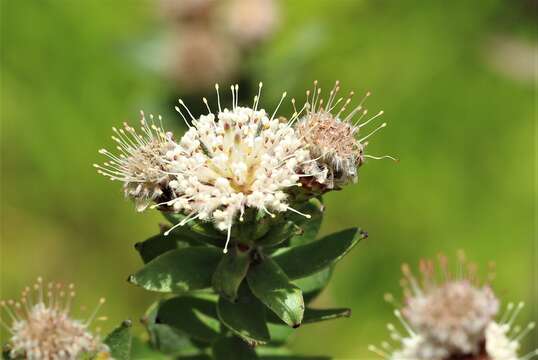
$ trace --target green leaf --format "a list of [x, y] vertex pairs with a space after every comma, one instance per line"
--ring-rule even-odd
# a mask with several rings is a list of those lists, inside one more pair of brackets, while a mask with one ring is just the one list
[[213, 356], [215, 360], [257, 360], [258, 357], [254, 349], [238, 338], [236, 337], [220, 337], [213, 343], [212, 348]]
[[8, 360], [12, 359], [10, 355], [10, 350], [7, 344], [2, 347], [2, 359]]
[[109, 348], [111, 357], [115, 359], [122, 360], [129, 360], [130, 358], [132, 342], [132, 337], [131, 330], [132, 322], [129, 320], [125, 320], [120, 326], [115, 329], [105, 338], [104, 342]]
[[206, 342], [211, 342], [219, 335], [220, 329], [220, 324], [216, 313], [215, 302], [190, 296], [180, 296], [165, 301], [160, 305], [156, 320], [157, 324], [166, 324], [188, 335], [194, 339]]
[[135, 248], [140, 255], [144, 263], [148, 263], [149, 262], [158, 256], [175, 249], [184, 248], [190, 246], [200, 246], [204, 243], [182, 235], [179, 229], [178, 233], [174, 232], [167, 236], [160, 234], [154, 236], [142, 242], [135, 243]]
[[319, 199], [313, 198], [296, 209], [303, 213], [310, 215], [310, 219], [301, 215], [293, 213], [288, 215], [295, 224], [300, 227], [302, 231], [300, 234], [293, 236], [290, 240], [290, 246], [302, 245], [315, 240], [321, 226], [323, 215], [323, 204]]
[[142, 287], [150, 291], [170, 293], [168, 292], [185, 292], [193, 290], [207, 288], [211, 286], [211, 279], [217, 265], [222, 256], [222, 252], [216, 248], [208, 247], [193, 247], [189, 248], [176, 249], [159, 256], [151, 261], [135, 274], [130, 276], [128, 281], [134, 284]]
[[290, 221], [286, 221], [275, 224], [271, 228], [263, 237], [255, 242], [259, 246], [273, 246], [283, 242], [289, 239], [293, 236], [297, 234], [297, 228], [294, 222]]
[[247, 276], [247, 281], [252, 292], [256, 297], [276, 314], [281, 319], [290, 326], [297, 327], [301, 324], [304, 311], [304, 303], [301, 290], [290, 282], [283, 270], [271, 258], [267, 258], [258, 264], [252, 265]]
[[303, 320], [303, 324], [318, 322], [328, 320], [334, 319], [342, 317], [351, 317], [351, 309], [347, 308], [323, 309], [318, 309], [306, 308]]
[[248, 286], [242, 286], [240, 295], [236, 303], [232, 303], [221, 297], [218, 302], [217, 309], [218, 316], [222, 323], [227, 327], [235, 334], [240, 337], [245, 341], [252, 345], [264, 344], [270, 340], [269, 331], [266, 324], [265, 311], [264, 305], [250, 293]]
[[277, 262], [291, 280], [302, 278], [315, 273], [335, 263], [345, 256], [360, 240], [366, 237], [365, 233], [356, 228], [351, 228], [326, 236], [319, 240], [303, 245], [284, 249], [274, 256], [274, 260]]
[[260, 356], [260, 360], [331, 360], [331, 358], [326, 356], [305, 356], [295, 355], [297, 356], [291, 355], [268, 355], [264, 356]]
[[237, 292], [248, 271], [250, 263], [250, 254], [241, 252], [234, 248], [229, 253], [222, 257], [221, 261], [220, 261], [212, 278], [212, 284], [215, 291], [216, 292], [227, 299], [233, 302], [237, 299]]
[[332, 275], [333, 269], [333, 265], [306, 277], [295, 280], [292, 282], [296, 285], [303, 291], [303, 296], [306, 304], [311, 301], [327, 286]]

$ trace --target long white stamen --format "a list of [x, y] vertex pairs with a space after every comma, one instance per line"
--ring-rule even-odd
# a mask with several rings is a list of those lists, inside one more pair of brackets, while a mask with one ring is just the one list
[[275, 115], [277, 112], [282, 103], [282, 102], [287, 95], [287, 92], [284, 92], [281, 97], [281, 98], [279, 102], [270, 119], [271, 120], [273, 120]]
[[192, 128], [192, 127], [187, 120], [187, 119], [183, 114], [180, 108], [178, 107], [180, 106], [176, 106], [174, 107], [176, 111], [180, 114], [183, 119], [185, 124], [186, 124], [189, 129]]
[[355, 126], [359, 126], [357, 127], [360, 128], [361, 128], [365, 126], [372, 121], [378, 117], [383, 115], [384, 113], [384, 111], [380, 111], [374, 116], [364, 122], [364, 123], [356, 125], [360, 119], [355, 124]]
[[222, 112], [221, 107], [220, 98], [219, 89], [219, 85], [217, 84], [215, 84], [215, 88], [217, 96], [218, 108], [219, 112]]
[[224, 249], [223, 248], [223, 252], [225, 255], [228, 251], [228, 247], [231, 237], [231, 230], [232, 224], [230, 223], [227, 230], [227, 237]]
[[384, 123], [367, 135], [359, 140], [360, 143], [364, 142], [366, 140], [372, 136], [377, 132], [383, 128], [387, 126], [387, 123]]
[[306, 214], [299, 211], [293, 208], [288, 206], [287, 209], [293, 212], [303, 216], [307, 218], [308, 219], [312, 218], [310, 214]]

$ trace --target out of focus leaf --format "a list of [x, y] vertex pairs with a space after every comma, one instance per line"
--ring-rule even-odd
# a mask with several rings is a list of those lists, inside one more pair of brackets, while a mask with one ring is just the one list
[[212, 351], [214, 360], [257, 360], [258, 357], [254, 349], [246, 343], [240, 339], [236, 337], [220, 337], [213, 343], [212, 347]]
[[323, 309], [314, 309], [306, 307], [303, 320], [303, 324], [318, 322], [328, 320], [334, 319], [342, 317], [351, 317], [351, 310], [348, 308]]
[[167, 360], [170, 358], [167, 355], [152, 349], [148, 343], [141, 340], [136, 337], [133, 337], [132, 341], [131, 356], [131, 360], [145, 360], [149, 359], [156, 360]]
[[362, 231], [356, 228], [350, 228], [324, 237], [321, 239], [307, 244], [284, 249], [274, 256], [274, 259], [284, 271], [291, 280], [299, 279], [315, 273], [335, 263], [345, 256], [360, 240], [367, 237]]
[[222, 257], [213, 275], [212, 280], [213, 288], [216, 292], [230, 301], [235, 301], [237, 298], [237, 292], [241, 284], [247, 273], [250, 262], [250, 258], [249, 254], [240, 252], [234, 248], [229, 253]]
[[207, 288], [211, 286], [211, 279], [216, 267], [222, 256], [221, 251], [215, 248], [209, 247], [193, 247], [189, 248], [176, 249], [159, 256], [148, 263], [139, 271], [129, 277], [129, 282], [142, 287], [147, 290], [159, 292], [185, 292], [193, 290]]
[[219, 334], [220, 330], [220, 326], [216, 311], [216, 304], [212, 301], [189, 296], [180, 296], [164, 301], [159, 308], [156, 320], [157, 324], [166, 324], [188, 335], [194, 339], [206, 342], [212, 342]]
[[290, 355], [266, 355], [264, 356], [260, 356], [260, 360], [331, 360], [331, 358], [330, 357], [322, 356], [312, 356]]
[[129, 360], [131, 353], [132, 339], [131, 328], [132, 324], [130, 320], [125, 320], [120, 326], [115, 329], [105, 338], [104, 342], [108, 347], [110, 351], [110, 355], [115, 359], [122, 360]]
[[265, 309], [264, 305], [250, 293], [248, 286], [243, 286], [239, 296], [237, 302], [233, 303], [221, 297], [218, 302], [217, 309], [218, 316], [222, 323], [230, 329], [234, 333], [250, 344], [254, 345], [266, 343], [270, 340], [269, 331], [266, 324]]
[[257, 264], [252, 264], [247, 277], [249, 286], [255, 296], [278, 316], [283, 321], [290, 326], [297, 327], [301, 324], [304, 311], [304, 303], [301, 290], [290, 282], [283, 270], [271, 258], [267, 258]]

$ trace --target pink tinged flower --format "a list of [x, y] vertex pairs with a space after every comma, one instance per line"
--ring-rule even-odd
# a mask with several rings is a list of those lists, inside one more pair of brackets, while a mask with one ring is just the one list
[[317, 183], [322, 184], [329, 189], [338, 188], [357, 181], [358, 169], [364, 162], [366, 158], [380, 159], [385, 158], [395, 159], [389, 156], [378, 157], [365, 154], [365, 148], [368, 143], [367, 140], [378, 131], [386, 126], [384, 122], [365, 136], [360, 136], [361, 129], [384, 114], [382, 110], [372, 117], [366, 118], [368, 111], [363, 107], [365, 99], [370, 96], [370, 91], [365, 95], [358, 105], [346, 112], [354, 94], [352, 91], [347, 98], [339, 97], [340, 85], [337, 80], [327, 99], [322, 98], [322, 89], [317, 87], [317, 81], [314, 81], [314, 91], [307, 91], [305, 105], [297, 112], [302, 114], [296, 124], [297, 133], [309, 151], [312, 160], [302, 166], [304, 172], [313, 174]]
[[20, 301], [9, 300], [0, 302], [0, 307], [12, 323], [0, 322], [10, 335], [9, 343], [10, 355], [15, 358], [22, 357], [28, 359], [42, 360], [57, 359], [75, 359], [84, 354], [94, 355], [100, 353], [108, 353], [108, 348], [101, 341], [98, 335], [91, 334], [89, 327], [95, 318], [100, 307], [106, 300], [100, 299], [99, 304], [87, 320], [82, 321], [72, 318], [70, 314], [71, 306], [75, 293], [73, 284], [67, 286], [57, 283], [50, 283], [44, 287], [43, 280], [39, 278], [32, 288], [28, 287], [24, 290]]

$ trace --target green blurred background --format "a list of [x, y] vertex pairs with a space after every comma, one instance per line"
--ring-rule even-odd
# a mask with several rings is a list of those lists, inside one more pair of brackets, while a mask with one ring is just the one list
[[[330, 286], [315, 303], [321, 306], [351, 306], [353, 318], [300, 327], [292, 342], [292, 349], [305, 354], [325, 354], [352, 359], [372, 359], [365, 347], [389, 338], [384, 325], [392, 320], [392, 308], [381, 299], [386, 291], [399, 294], [400, 264], [434, 256], [439, 250], [455, 257], [456, 249], [463, 249], [484, 271], [489, 259], [498, 263], [494, 287], [503, 300], [524, 300], [529, 304], [520, 320], [538, 319], [536, 273], [536, 45], [536, 1], [407, 1], [383, 0], [295, 1], [280, 2], [279, 28], [274, 36], [240, 60], [242, 82], [251, 90], [260, 79], [265, 82], [264, 106], [273, 109], [283, 89], [300, 99], [315, 78], [326, 88], [340, 78], [344, 90], [373, 91], [367, 105], [373, 112], [383, 109], [389, 126], [370, 141], [369, 153], [396, 155], [402, 162], [370, 161], [361, 168], [359, 184], [326, 195], [327, 211], [322, 233], [360, 224], [371, 236], [339, 264]], [[138, 215], [129, 201], [123, 200], [120, 186], [96, 174], [91, 164], [102, 160], [96, 150], [110, 144], [111, 127], [127, 120], [137, 122], [139, 109], [163, 114], [167, 127], [181, 131], [181, 123], [170, 105], [176, 94], [194, 98], [188, 86], [178, 89], [153, 65], [159, 58], [160, 39], [167, 26], [154, 1], [24, 1], [6, 0], [1, 2], [1, 155], [1, 298], [12, 298], [38, 276], [78, 284], [78, 303], [92, 308], [101, 295], [109, 299], [103, 313], [111, 318], [101, 326], [107, 330], [126, 317], [137, 319], [155, 297], [128, 284], [124, 279], [141, 265], [132, 245], [155, 233], [161, 216], [153, 211]], [[528, 339], [528, 347], [538, 347], [536, 330]]]

